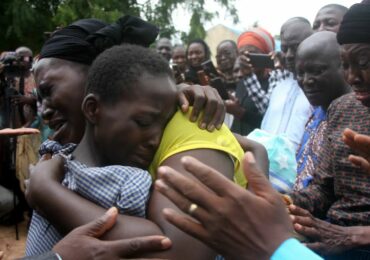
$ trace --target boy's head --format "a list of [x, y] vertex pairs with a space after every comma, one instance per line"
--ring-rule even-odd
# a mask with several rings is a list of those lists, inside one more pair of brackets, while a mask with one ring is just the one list
[[176, 89], [168, 63], [158, 54], [153, 50], [134, 45], [127, 44], [112, 48], [102, 53], [94, 62], [89, 71], [86, 90], [86, 95], [82, 107], [86, 119], [89, 133], [98, 153], [98, 158], [101, 165], [119, 164], [144, 168], [148, 167], [159, 144], [165, 125], [174, 113], [176, 105]]

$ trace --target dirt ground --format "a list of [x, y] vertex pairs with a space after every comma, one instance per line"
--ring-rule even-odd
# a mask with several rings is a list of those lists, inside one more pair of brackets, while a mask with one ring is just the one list
[[[26, 216], [25, 220], [18, 224], [19, 232], [19, 240], [16, 240], [15, 225], [7, 226], [1, 226], [0, 224], [0, 260], [11, 260], [19, 258], [24, 256], [25, 247], [27, 232], [27, 227], [28, 219]], [[1, 256], [1, 252], [2, 250], [3, 256]]]

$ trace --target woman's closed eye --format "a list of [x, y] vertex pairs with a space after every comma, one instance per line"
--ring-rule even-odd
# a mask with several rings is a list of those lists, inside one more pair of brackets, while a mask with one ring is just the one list
[[149, 117], [144, 117], [142, 118], [135, 118], [134, 120], [137, 125], [142, 128], [145, 128], [151, 126], [155, 120], [153, 119], [155, 118]]

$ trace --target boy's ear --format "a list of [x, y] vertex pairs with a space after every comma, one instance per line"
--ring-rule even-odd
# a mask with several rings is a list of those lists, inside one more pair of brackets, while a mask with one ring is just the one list
[[87, 95], [86, 95], [82, 103], [82, 111], [84, 115], [86, 120], [93, 125], [97, 123], [97, 122], [99, 111], [100, 104], [99, 97], [91, 93]]

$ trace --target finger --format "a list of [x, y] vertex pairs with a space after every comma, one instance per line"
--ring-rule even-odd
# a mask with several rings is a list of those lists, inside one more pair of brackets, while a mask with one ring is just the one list
[[356, 166], [361, 168], [364, 172], [369, 173], [370, 173], [370, 165], [369, 161], [368, 161], [364, 158], [360, 156], [350, 155], [348, 159], [349, 159], [350, 162]]
[[210, 86], [206, 86], [205, 88], [204, 86], [204, 93], [206, 97], [206, 101], [205, 106], [203, 110], [203, 115], [201, 120], [200, 121], [200, 128], [205, 129], [209, 131], [213, 131], [215, 129], [215, 125], [210, 123], [212, 122], [214, 117], [217, 110], [217, 108], [219, 100], [219, 96], [216, 90]]
[[254, 192], [255, 194], [260, 196], [265, 197], [266, 195], [271, 196], [271, 194], [275, 194], [278, 195], [277, 193], [272, 187], [268, 180], [263, 173], [258, 167], [255, 160], [254, 155], [250, 152], [246, 152], [246, 153], [243, 159], [243, 168], [244, 174], [248, 182], [248, 184]]
[[357, 132], [354, 131], [348, 128], [346, 128], [343, 132], [343, 136], [348, 137], [346, 138], [354, 139], [354, 138], [357, 133]]
[[[182, 112], [185, 113], [188, 111], [190, 104], [185, 94], [181, 91], [179, 91], [178, 97], [178, 101]], [[184, 87], [183, 85], [185, 84], [181, 84], [177, 86], [179, 87], [177, 88], [182, 88]]]
[[180, 214], [174, 210], [170, 209], [164, 209], [163, 212], [165, 219], [172, 224], [184, 232], [204, 242], [209, 241], [209, 236], [207, 230], [200, 224], [195, 222], [189, 218]]
[[294, 205], [289, 205], [288, 208], [291, 214], [298, 216], [309, 217], [311, 217], [311, 214], [306, 210], [293, 204]]
[[303, 226], [297, 223], [293, 225], [293, 226], [296, 232], [302, 235], [311, 239], [316, 239], [321, 236], [317, 229], [311, 227]]
[[169, 238], [161, 236], [148, 236], [146, 237], [139, 237], [130, 239], [126, 239], [111, 241], [106, 241], [105, 244], [112, 254], [117, 256], [124, 257], [129, 257], [137, 253], [141, 253], [155, 251], [164, 250], [170, 248], [172, 244]]
[[370, 150], [370, 136], [365, 135], [361, 134], [357, 134], [356, 136], [355, 134], [354, 140], [357, 145], [358, 149], [363, 153], [365, 154], [369, 154]]
[[294, 225], [296, 223], [302, 226], [309, 227], [313, 227], [314, 225], [313, 220], [309, 217], [305, 217], [293, 215], [290, 215], [290, 217]]
[[243, 55], [244, 56], [240, 56], [240, 60], [243, 67], [251, 68], [252, 66], [250, 62], [250, 58], [247, 57]]
[[181, 161], [185, 169], [189, 172], [201, 182], [204, 185], [217, 194], [221, 196], [227, 194], [231, 191], [237, 189], [242, 189], [241, 187], [237, 186], [232, 182], [220, 173], [214, 169], [204, 164], [196, 159], [189, 156], [184, 156]]
[[203, 108], [206, 101], [206, 97], [202, 86], [198, 85], [194, 85], [193, 88], [194, 96], [193, 109], [190, 118], [190, 120], [194, 122], [198, 119], [199, 115]]
[[214, 121], [210, 123], [216, 126], [216, 129], [220, 130], [225, 119], [226, 111], [226, 107], [223, 102], [222, 104], [218, 104], [216, 114], [215, 112]]
[[346, 144], [347, 145], [353, 149], [356, 149], [356, 145], [354, 139], [354, 138], [357, 133], [354, 131], [350, 129], [346, 128], [343, 132], [342, 137], [343, 140]]
[[[207, 127], [208, 131], [212, 131], [215, 129], [213, 128], [219, 129], [221, 128], [225, 118], [226, 110], [226, 106], [224, 103], [217, 90], [213, 88], [211, 88], [214, 94], [215, 100], [216, 106], [215, 104], [215, 109], [212, 116], [209, 112], [210, 118], [210, 122], [209, 122]], [[208, 102], [210, 105], [211, 98], [207, 97]], [[206, 113], [204, 113], [204, 116], [206, 116]]]
[[75, 230], [76, 233], [93, 237], [99, 237], [105, 233], [107, 231], [112, 228], [112, 227], [115, 223], [117, 218], [118, 212], [117, 208], [113, 207], [112, 207], [102, 216], [95, 220], [87, 224], [80, 227]]
[[155, 182], [155, 188], [165, 196], [175, 203], [183, 212], [187, 213], [192, 203], [196, 203], [200, 207], [194, 212], [197, 214], [191, 214], [195, 217], [199, 219], [204, 219], [206, 213], [202, 208], [208, 209], [212, 208], [216, 200], [216, 198], [214, 194], [198, 183], [196, 181], [178, 174], [172, 169], [168, 167], [161, 167], [158, 171], [160, 179]]

